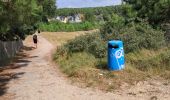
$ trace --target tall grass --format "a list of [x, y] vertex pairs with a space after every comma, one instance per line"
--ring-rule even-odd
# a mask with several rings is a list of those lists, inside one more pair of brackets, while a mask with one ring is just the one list
[[126, 59], [127, 59], [127, 63], [131, 64], [131, 65], [140, 70], [146, 72], [148, 72], [153, 75], [159, 75], [165, 72], [166, 71], [170, 71], [170, 52], [169, 48], [165, 48], [167, 47], [164, 48], [156, 51], [154, 50], [142, 50], [140, 51], [127, 54]]

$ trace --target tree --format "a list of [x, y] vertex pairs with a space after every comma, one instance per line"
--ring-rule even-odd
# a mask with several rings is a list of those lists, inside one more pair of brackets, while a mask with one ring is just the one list
[[34, 25], [39, 20], [41, 16], [40, 17], [41, 10], [39, 6], [37, 5], [37, 1], [35, 0], [9, 0], [5, 2], [3, 1], [0, 2], [1, 8], [0, 21], [2, 22], [0, 26], [1, 26], [0, 33], [1, 40], [14, 40], [19, 38], [24, 39], [25, 37], [24, 33], [25, 35], [27, 31], [29, 33], [28, 29]]
[[138, 12], [138, 17], [148, 19], [149, 23], [153, 25], [156, 24], [157, 24], [168, 21], [170, 20], [170, 0], [123, 0], [126, 2], [132, 5], [134, 9]]
[[[24, 39], [26, 34], [28, 34], [34, 31], [36, 23], [41, 21], [43, 15], [52, 16], [52, 14], [51, 10], [47, 10], [47, 9], [51, 9], [46, 7], [49, 3], [47, 4], [43, 4], [46, 2], [49, 0], [8, 0], [4, 1], [1, 0], [0, 3], [0, 23], [0, 40], [13, 40], [20, 39], [18, 38]], [[54, 0], [50, 0], [49, 1], [51, 1], [49, 5], [55, 5], [55, 4]]]
[[39, 0], [39, 2], [41, 2], [43, 9], [43, 14], [46, 16], [51, 17], [55, 16], [56, 6], [56, 0]]
[[111, 19], [107, 21], [101, 29], [100, 32], [101, 30], [101, 34], [103, 38], [107, 41], [108, 40], [110, 40], [114, 38], [115, 39], [119, 39], [119, 34], [121, 33], [119, 33], [122, 28], [123, 26], [124, 28], [125, 21], [123, 17], [116, 14], [112, 14]]

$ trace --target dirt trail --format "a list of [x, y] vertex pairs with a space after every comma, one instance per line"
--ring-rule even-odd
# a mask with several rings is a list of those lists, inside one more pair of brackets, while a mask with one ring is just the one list
[[[23, 59], [18, 63], [16, 64], [24, 66], [18, 69], [11, 70], [11, 72], [16, 73], [23, 73], [16, 76], [20, 78], [12, 80], [11, 80], [8, 85], [9, 89], [8, 88], [8, 93], [13, 94], [15, 94], [14, 99], [15, 100], [95, 100], [93, 99], [103, 100], [107, 98], [112, 100], [116, 97], [110, 93], [105, 94], [105, 93], [100, 92], [92, 91], [88, 89], [82, 89], [75, 86], [70, 85], [62, 75], [63, 74], [57, 73], [58, 71], [53, 69], [53, 65], [50, 64], [50, 60], [49, 60], [51, 52], [53, 48], [52, 44], [50, 44], [47, 40], [40, 36], [39, 37], [39, 41], [38, 49], [36, 49], [29, 51], [25, 51], [25, 53], [30, 56]], [[31, 40], [26, 40], [25, 43], [28, 47], [32, 47], [32, 43], [28, 42]]]
[[[29, 47], [33, 46], [32, 45], [31, 40], [27, 39], [24, 44], [27, 46], [27, 50], [24, 51], [25, 54], [29, 56], [25, 57], [18, 62], [17, 65], [22, 66], [22, 67], [16, 69], [10, 70], [10, 73], [18, 73], [16, 79], [12, 79], [7, 85], [8, 89], [6, 94], [14, 94], [14, 96], [10, 99], [13, 100], [137, 100], [135, 99], [142, 100], [146, 100], [150, 99], [150, 96], [140, 97], [133, 95], [129, 95], [126, 93], [114, 93], [116, 94], [110, 93], [105, 93], [101, 91], [88, 88], [85, 89], [74, 86], [69, 83], [63, 74], [61, 74], [59, 70], [52, 64], [51, 65], [50, 58], [51, 52], [53, 49], [53, 45], [47, 41], [47, 40], [40, 36], [39, 37], [39, 42], [38, 49], [29, 50]], [[1, 98], [0, 96], [0, 100], [5, 100]], [[155, 100], [157, 99], [152, 99]]]

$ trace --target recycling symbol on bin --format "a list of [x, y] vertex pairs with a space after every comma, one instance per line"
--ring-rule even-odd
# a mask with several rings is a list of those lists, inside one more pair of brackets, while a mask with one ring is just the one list
[[115, 52], [115, 57], [117, 58], [121, 58], [123, 55], [123, 49], [121, 49]]

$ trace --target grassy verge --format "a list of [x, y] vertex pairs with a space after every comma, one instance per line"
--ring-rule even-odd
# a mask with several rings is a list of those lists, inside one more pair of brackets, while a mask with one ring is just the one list
[[55, 61], [60, 64], [60, 69], [66, 74], [75, 81], [82, 83], [85, 83], [85, 86], [90, 87], [97, 87], [102, 90], [111, 91], [112, 91], [119, 88], [122, 84], [126, 83], [130, 84], [134, 84], [134, 82], [137, 82], [146, 79], [148, 74], [146, 74], [136, 68], [132, 67], [132, 66], [127, 64], [126, 69], [122, 71], [116, 72], [111, 72], [106, 69], [107, 64], [106, 59], [106, 58], [100, 60], [95, 58], [94, 56], [85, 52], [81, 52], [83, 53], [75, 53], [70, 56], [66, 56], [60, 57]]
[[83, 83], [85, 83], [85, 86], [89, 87], [97, 87], [102, 90], [109, 91], [113, 91], [119, 88], [124, 84], [132, 85], [139, 82], [139, 81], [143, 81], [153, 77], [158, 77], [156, 76], [162, 77], [165, 79], [170, 79], [169, 60], [168, 60], [170, 56], [163, 56], [161, 55], [165, 55], [170, 51], [166, 48], [161, 50], [156, 51], [146, 50], [142, 50], [139, 52], [128, 54], [126, 56], [127, 63], [126, 64], [126, 68], [122, 71], [112, 72], [107, 70], [107, 58], [97, 59], [92, 55], [88, 53], [84, 52], [79, 53], [75, 53], [69, 56], [61, 56], [56, 59], [56, 62], [60, 64], [60, 69], [71, 78], [75, 81]]

